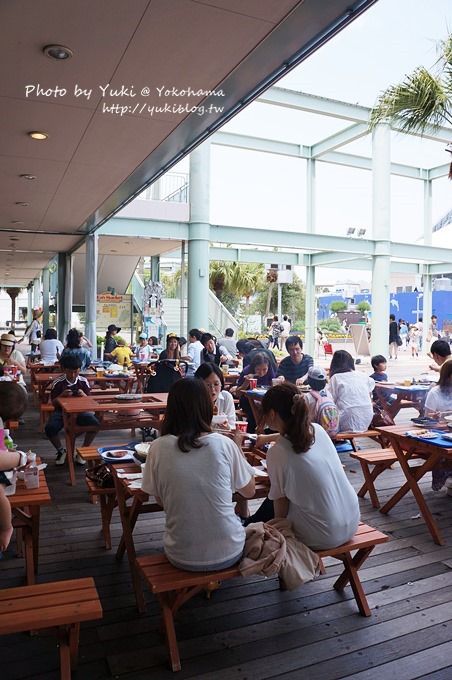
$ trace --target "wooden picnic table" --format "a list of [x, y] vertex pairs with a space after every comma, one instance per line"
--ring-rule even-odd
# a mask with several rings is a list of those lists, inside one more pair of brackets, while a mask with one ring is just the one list
[[[445, 544], [440, 531], [429, 508], [419, 483], [426, 473], [431, 471], [435, 468], [441, 468], [445, 462], [448, 467], [452, 467], [452, 441], [448, 447], [440, 446], [429, 440], [422, 440], [406, 435], [407, 424], [374, 428], [389, 439], [405, 476], [406, 480], [394, 495], [379, 510], [384, 514], [388, 513], [410, 490], [412, 492], [426, 523], [434, 542], [440, 545]], [[410, 461], [414, 458], [421, 458], [424, 462], [420, 465], [410, 466]]]
[[[75, 450], [75, 440], [77, 435], [89, 431], [130, 429], [155, 427], [159, 428], [160, 418], [166, 407], [168, 393], [152, 393], [154, 394], [138, 395], [138, 399], [130, 401], [119, 399], [127, 395], [107, 396], [102, 395], [81, 397], [60, 397], [56, 401], [62, 408], [66, 440], [67, 460], [69, 470], [71, 485], [76, 484], [73, 455]], [[94, 412], [99, 420], [99, 425], [86, 426], [77, 424], [77, 416], [84, 411]]]
[[[140, 514], [152, 512], [163, 511], [163, 509], [152, 496], [148, 496], [141, 488], [130, 488], [130, 482], [133, 481], [121, 475], [136, 474], [141, 472], [141, 468], [134, 463], [110, 464], [115, 480], [116, 498], [120, 514], [123, 532], [116, 554], [117, 559], [122, 559], [125, 551], [127, 554], [138, 610], [143, 612], [145, 607], [140, 578], [136, 563], [136, 554], [133, 536], [133, 531], [137, 520]], [[268, 494], [270, 478], [259, 476], [255, 478], [256, 488], [253, 498], [265, 498]]]
[[[25, 550], [25, 558], [26, 580], [28, 585], [35, 583], [35, 577], [38, 567], [40, 523], [40, 510], [43, 505], [48, 505], [51, 501], [50, 495], [44, 472], [42, 469], [39, 473], [39, 487], [34, 489], [27, 489], [23, 480], [17, 479], [15, 494], [8, 496], [12, 511], [12, 523], [18, 534], [18, 553], [21, 554], [22, 546], [22, 540]], [[39, 458], [36, 463], [40, 463]]]
[[[88, 380], [91, 389], [96, 389], [96, 385], [101, 390], [107, 389], [109, 384], [118, 389], [120, 393], [131, 393], [136, 378], [134, 373], [126, 375], [118, 374], [98, 376], [95, 371], [82, 373], [80, 374]], [[36, 387], [39, 403], [46, 403], [50, 395], [50, 387], [53, 381], [60, 375], [63, 375], [60, 369], [59, 374], [55, 372], [52, 373], [44, 372], [37, 373], [34, 378], [34, 384]]]
[[[427, 393], [430, 389], [430, 385], [420, 384], [404, 385], [393, 383], [376, 382], [375, 385], [376, 394], [383, 408], [393, 420], [402, 408], [415, 408], [422, 416], [424, 409], [424, 404]], [[395, 394], [395, 400], [391, 402], [390, 397]]]

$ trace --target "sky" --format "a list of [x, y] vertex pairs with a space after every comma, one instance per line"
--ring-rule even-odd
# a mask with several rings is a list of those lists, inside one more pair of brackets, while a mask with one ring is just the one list
[[[376, 4], [280, 81], [278, 86], [370, 107], [374, 105], [380, 92], [403, 79], [419, 65], [431, 68], [437, 59], [437, 43], [452, 31], [452, 1], [446, 0], [379, 0]], [[303, 231], [306, 223], [306, 196], [305, 161], [270, 154], [234, 150], [212, 144], [211, 151], [211, 223]], [[372, 232], [372, 172], [318, 163], [316, 173], [316, 232], [344, 236], [349, 226], [366, 228], [369, 236]], [[305, 114], [255, 102], [234, 118], [223, 130], [310, 145], [339, 129], [337, 121], [328, 117]], [[411, 242], [423, 236], [423, 183], [418, 181], [394, 176], [391, 181], [391, 234], [394, 241]], [[444, 144], [391, 133], [391, 157], [393, 161], [429, 168], [448, 163], [451, 155], [444, 151]], [[433, 182], [433, 224], [452, 208], [452, 183], [445, 177]], [[371, 157], [371, 139], [370, 135], [340, 150]], [[320, 277], [330, 280], [333, 272], [324, 269]], [[441, 242], [447, 235], [439, 233], [435, 238]]]

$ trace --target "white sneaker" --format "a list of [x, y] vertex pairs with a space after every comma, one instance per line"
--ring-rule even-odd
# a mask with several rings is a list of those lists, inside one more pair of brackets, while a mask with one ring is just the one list
[[82, 466], [86, 465], [86, 461], [77, 453], [75, 453], [74, 456], [74, 462], [79, 465], [83, 465]]
[[63, 465], [65, 462], [67, 456], [67, 452], [66, 449], [63, 449], [57, 452], [57, 454], [55, 464], [58, 465]]

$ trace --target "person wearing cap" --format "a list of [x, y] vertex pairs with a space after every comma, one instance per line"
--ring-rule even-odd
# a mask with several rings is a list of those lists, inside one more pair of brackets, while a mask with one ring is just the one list
[[142, 362], [146, 362], [150, 360], [153, 354], [152, 347], [148, 343], [147, 333], [143, 332], [139, 336], [139, 344], [136, 348], [135, 355], [138, 360]]
[[179, 341], [179, 337], [174, 333], [168, 333], [166, 340], [166, 349], [161, 352], [159, 356], [159, 360], [163, 360], [168, 359], [176, 360], [176, 359], [180, 360], [181, 357]]
[[33, 317], [32, 322], [28, 326], [22, 338], [17, 342], [23, 342], [26, 338], [29, 343], [31, 347], [31, 350], [34, 354], [39, 348], [39, 346], [42, 335], [42, 326], [40, 320], [39, 320], [42, 314], [42, 311], [40, 307], [33, 307], [32, 313]]
[[132, 365], [131, 358], [133, 354], [132, 350], [127, 346], [124, 338], [119, 337], [116, 339], [117, 345], [110, 354], [113, 360], [117, 362], [121, 366], [126, 365], [129, 369]]
[[283, 376], [285, 380], [294, 384], [300, 385], [308, 372], [309, 367], [313, 365], [313, 358], [302, 352], [303, 347], [303, 343], [300, 337], [296, 336], [289, 336], [286, 341], [285, 346], [289, 356], [284, 358], [280, 363], [278, 369], [277, 376]]
[[104, 351], [104, 360], [108, 360], [111, 359], [111, 352], [117, 347], [117, 343], [114, 337], [122, 330], [114, 324], [110, 324], [107, 329], [105, 338]]
[[26, 371], [26, 364], [24, 356], [19, 350], [15, 349], [15, 346], [17, 339], [13, 334], [9, 333], [1, 334], [0, 341], [0, 365], [3, 366], [5, 372], [10, 372], [9, 369], [16, 369], [16, 373], [20, 371], [19, 379], [17, 381], [21, 386], [25, 388], [24, 375]]

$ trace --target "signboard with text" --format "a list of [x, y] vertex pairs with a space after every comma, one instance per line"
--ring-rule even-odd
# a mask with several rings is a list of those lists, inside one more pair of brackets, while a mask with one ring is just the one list
[[97, 296], [97, 313], [96, 326], [98, 331], [105, 331], [110, 324], [114, 324], [120, 328], [130, 328], [131, 320], [132, 297], [130, 294], [122, 295], [113, 295], [109, 293], [102, 293]]

